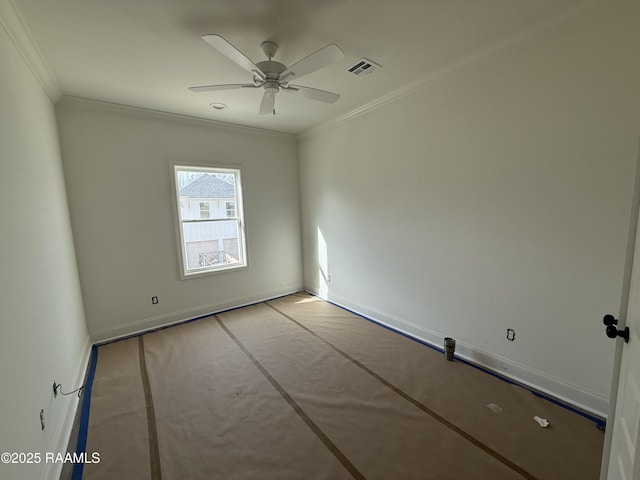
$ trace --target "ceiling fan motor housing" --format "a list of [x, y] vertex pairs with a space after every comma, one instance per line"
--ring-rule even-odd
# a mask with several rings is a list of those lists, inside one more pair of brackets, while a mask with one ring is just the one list
[[278, 79], [281, 73], [285, 71], [287, 67], [283, 64], [279, 62], [269, 60], [267, 61], [262, 61], [257, 63], [256, 66], [266, 75], [267, 79], [276, 80]]
[[270, 60], [257, 63], [256, 66], [265, 74], [266, 78], [262, 85], [268, 95], [274, 95], [278, 93], [280, 89], [280, 80], [279, 82], [280, 74], [288, 68], [281, 63]]

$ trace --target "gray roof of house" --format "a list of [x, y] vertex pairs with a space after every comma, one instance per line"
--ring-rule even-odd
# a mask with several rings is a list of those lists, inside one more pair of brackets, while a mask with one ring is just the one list
[[182, 196], [187, 196], [191, 198], [234, 198], [234, 186], [218, 178], [212, 174], [205, 174], [203, 175], [180, 190], [179, 195]]

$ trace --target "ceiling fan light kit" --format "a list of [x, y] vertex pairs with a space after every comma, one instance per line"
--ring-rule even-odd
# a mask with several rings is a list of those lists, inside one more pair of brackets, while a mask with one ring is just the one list
[[262, 51], [268, 59], [254, 64], [248, 57], [221, 36], [212, 34], [202, 35], [202, 39], [228, 58], [252, 74], [254, 83], [209, 85], [189, 87], [192, 92], [206, 92], [230, 89], [253, 88], [263, 88], [264, 91], [259, 110], [260, 114], [275, 113], [275, 97], [282, 90], [288, 93], [297, 94], [309, 99], [331, 104], [336, 102], [340, 98], [339, 94], [309, 87], [290, 84], [291, 80], [314, 72], [344, 58], [344, 54], [340, 48], [333, 44], [328, 45], [305, 57], [289, 67], [279, 62], [272, 60], [278, 49], [278, 45], [271, 41], [266, 41], [261, 44]]

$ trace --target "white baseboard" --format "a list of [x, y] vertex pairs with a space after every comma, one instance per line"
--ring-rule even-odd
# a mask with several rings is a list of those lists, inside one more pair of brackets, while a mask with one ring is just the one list
[[[472, 345], [461, 342], [456, 342], [456, 356], [473, 364], [559, 401], [568, 406], [603, 419], [607, 418], [608, 407], [609, 403], [608, 399], [580, 387], [495, 354], [478, 349]], [[445, 336], [440, 332], [435, 331], [396, 316], [367, 307], [347, 298], [331, 293], [325, 300], [402, 334], [441, 350], [443, 349], [443, 340]], [[313, 289], [305, 288], [309, 293], [319, 296]]]
[[[48, 452], [65, 454], [72, 431], [79, 402], [79, 398], [75, 395], [68, 397], [54, 434], [53, 440]], [[89, 336], [87, 336], [81, 357], [79, 360], [75, 376], [73, 378], [72, 385], [83, 385], [90, 357], [92, 345]], [[44, 480], [59, 480], [63, 466], [62, 462], [46, 462], [41, 479]]]
[[156, 316], [120, 324], [110, 327], [90, 332], [93, 344], [104, 343], [143, 333], [148, 331], [181, 323], [201, 317], [221, 312], [225, 310], [246, 306], [293, 293], [303, 290], [301, 286], [293, 286], [283, 289], [259, 292], [253, 295], [226, 299], [209, 304]]

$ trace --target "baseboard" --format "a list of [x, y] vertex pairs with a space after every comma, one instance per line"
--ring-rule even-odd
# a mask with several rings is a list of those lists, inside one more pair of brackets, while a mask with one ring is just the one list
[[[608, 399], [579, 387], [511, 360], [492, 353], [481, 350], [472, 345], [456, 341], [456, 356], [473, 365], [549, 397], [573, 409], [593, 415], [602, 419], [606, 419], [608, 410]], [[396, 316], [363, 305], [350, 299], [331, 293], [325, 300], [396, 332], [411, 338], [432, 348], [442, 351], [444, 335], [440, 332], [435, 331]], [[305, 288], [309, 293], [319, 296], [315, 289]]]
[[282, 289], [259, 292], [253, 295], [232, 298], [196, 307], [116, 325], [111, 327], [90, 332], [93, 344], [110, 342], [156, 329], [170, 326], [235, 308], [246, 306], [297, 292], [302, 290], [302, 286], [294, 286]]
[[[67, 450], [67, 446], [70, 438], [79, 401], [76, 395], [69, 396], [55, 431], [52, 443], [47, 452], [60, 453], [65, 454]], [[87, 336], [81, 357], [71, 385], [83, 385], [91, 351], [92, 345], [89, 336]], [[62, 462], [46, 462], [41, 479], [44, 480], [59, 480], [63, 466]]]

